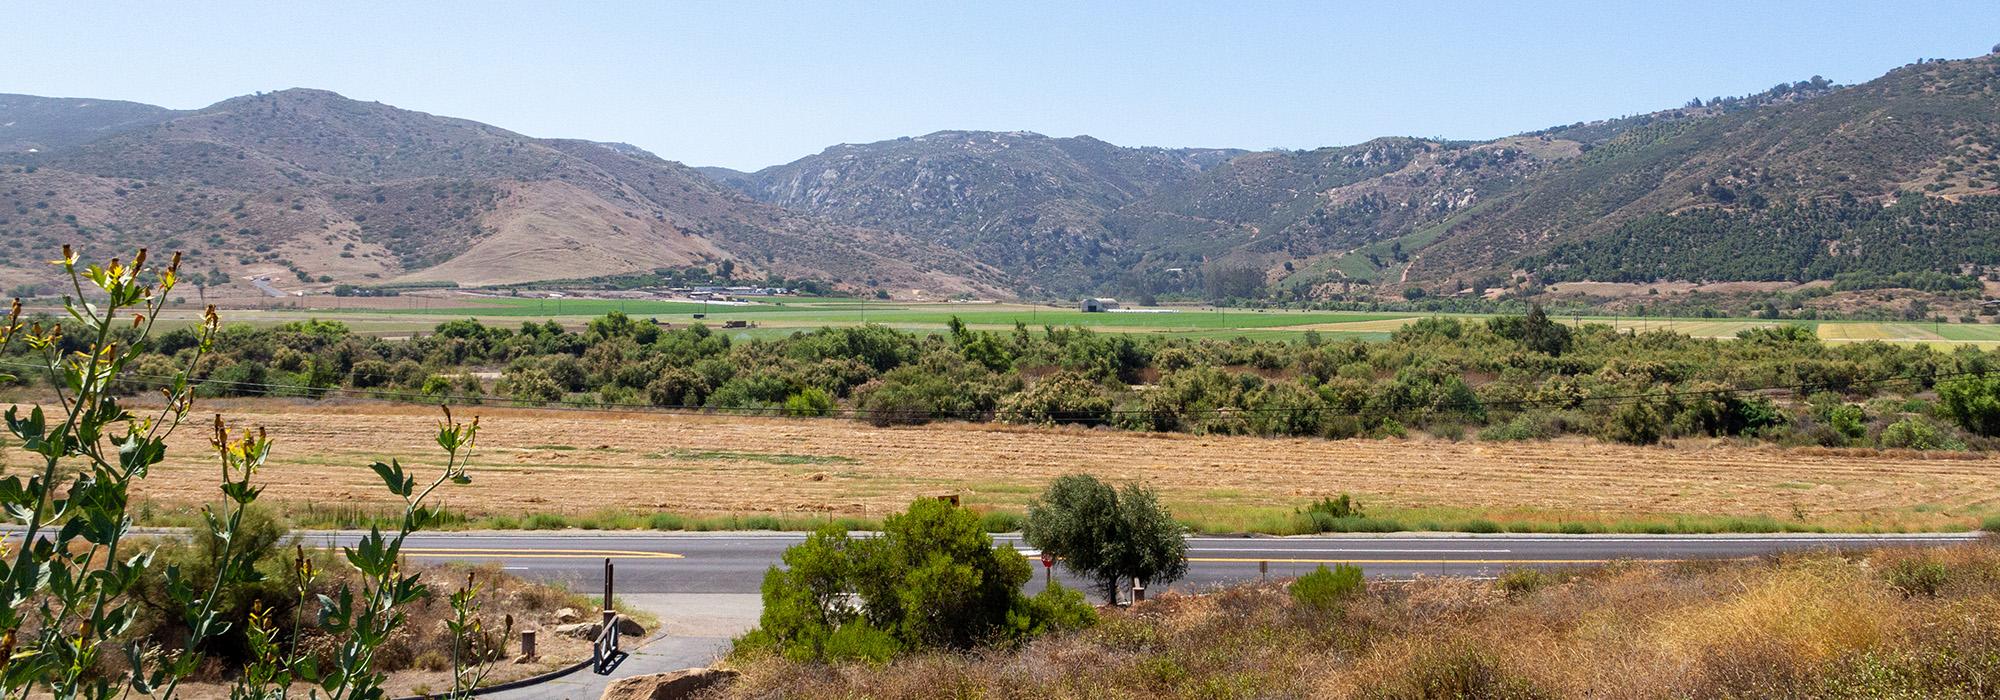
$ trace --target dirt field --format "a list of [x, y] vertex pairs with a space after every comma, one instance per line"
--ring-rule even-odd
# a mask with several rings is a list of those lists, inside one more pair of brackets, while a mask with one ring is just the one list
[[[448, 506], [472, 514], [588, 513], [609, 509], [682, 514], [832, 514], [874, 517], [899, 510], [915, 497], [958, 492], [971, 506], [1016, 510], [1058, 474], [1083, 471], [1116, 481], [1140, 480], [1152, 485], [1184, 516], [1225, 520], [1288, 512], [1311, 500], [1349, 491], [1377, 511], [1403, 509], [1521, 519], [1594, 520], [1678, 515], [1765, 516], [1836, 527], [1897, 529], [1971, 526], [2000, 500], [2000, 459], [1984, 456], [1746, 447], [1721, 442], [1638, 449], [1579, 440], [1538, 443], [1276, 439], [1174, 435], [959, 424], [882, 430], [846, 420], [761, 419], [660, 414], [484, 409], [473, 485], [448, 489]], [[263, 425], [279, 443], [265, 477], [267, 499], [321, 507], [390, 505], [367, 463], [394, 456], [413, 466], [434, 461], [436, 410], [410, 406], [261, 403], [209, 404], [239, 426]], [[183, 504], [212, 499], [216, 474], [206, 456], [206, 433], [199, 424], [176, 434], [172, 460], [143, 482], [140, 498]], [[0, 453], [16, 469], [24, 462], [18, 453]]]

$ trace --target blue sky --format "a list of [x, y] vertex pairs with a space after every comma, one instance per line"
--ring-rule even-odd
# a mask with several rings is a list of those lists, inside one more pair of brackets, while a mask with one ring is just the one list
[[1861, 82], [1916, 59], [1985, 54], [2000, 38], [2000, 2], [1453, 2], [975, 3], [907, 2], [457, 2], [418, 0], [307, 3], [223, 0], [190, 3], [7, 0], [0, 7], [6, 59], [0, 62], [0, 92], [127, 99], [180, 108], [200, 107], [238, 94], [311, 86], [412, 109], [482, 121], [536, 136], [625, 141], [691, 164], [751, 169], [791, 160], [841, 142], [864, 142], [947, 129], [1030, 130], [1055, 135], [1089, 134], [1122, 145], [1310, 148], [1394, 135], [1486, 138], [1559, 124], [1676, 106], [1690, 98], [1748, 93], [1817, 74], [1842, 83]]

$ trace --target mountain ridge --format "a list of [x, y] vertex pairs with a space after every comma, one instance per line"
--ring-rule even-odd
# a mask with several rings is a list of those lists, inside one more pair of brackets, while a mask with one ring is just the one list
[[[753, 202], [674, 163], [637, 149], [586, 141], [533, 138], [485, 124], [348, 99], [326, 90], [295, 89], [234, 98], [74, 145], [30, 155], [0, 178], [0, 202], [15, 209], [0, 228], [44, 246], [75, 238], [87, 245], [125, 247], [148, 241], [186, 246], [201, 269], [228, 270], [225, 276], [272, 275], [298, 278], [299, 284], [437, 282], [483, 285], [730, 264], [748, 278], [818, 279], [852, 290], [933, 294], [990, 293], [1000, 288], [991, 273], [961, 256], [892, 234], [818, 220]], [[45, 256], [10, 255], [0, 265], [35, 275], [26, 262]]]

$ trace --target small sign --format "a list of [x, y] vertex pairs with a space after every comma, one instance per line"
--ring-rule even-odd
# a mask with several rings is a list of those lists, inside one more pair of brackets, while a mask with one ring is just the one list
[[1046, 568], [1054, 567], [1055, 557], [1050, 553], [1045, 551], [1040, 554], [1040, 558], [1042, 565]]

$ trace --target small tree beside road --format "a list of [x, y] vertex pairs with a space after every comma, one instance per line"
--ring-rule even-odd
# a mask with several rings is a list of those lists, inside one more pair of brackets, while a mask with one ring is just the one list
[[1186, 548], [1182, 527], [1149, 489], [1134, 483], [1119, 490], [1084, 473], [1058, 477], [1037, 501], [1030, 504], [1023, 534], [1026, 543], [1061, 559], [1067, 569], [1090, 580], [1108, 602], [1115, 602], [1120, 591], [1130, 580], [1150, 585], [1177, 580], [1186, 573]]

